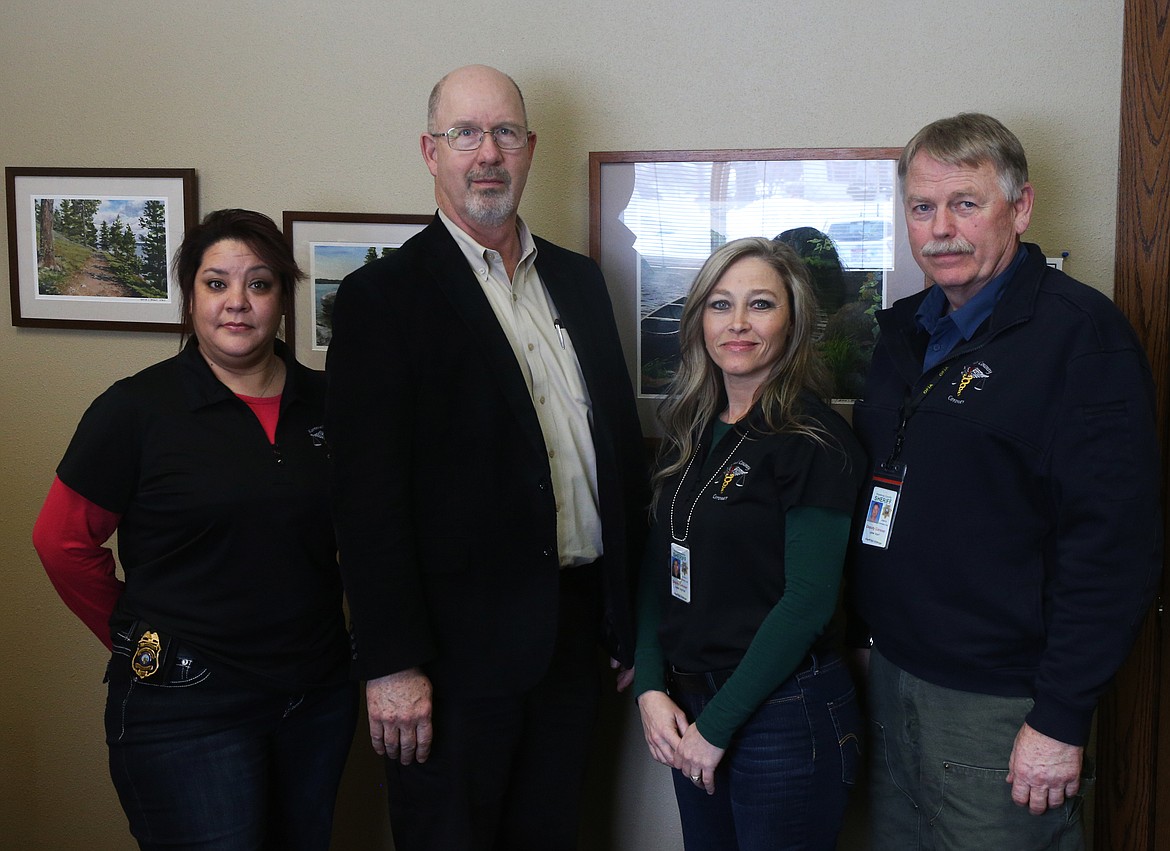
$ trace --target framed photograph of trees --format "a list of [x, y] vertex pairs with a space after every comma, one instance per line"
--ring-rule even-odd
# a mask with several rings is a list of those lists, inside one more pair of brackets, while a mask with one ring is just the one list
[[303, 364], [315, 369], [324, 369], [326, 355], [332, 334], [331, 313], [333, 300], [342, 279], [352, 271], [391, 252], [431, 222], [433, 216], [421, 215], [286, 211], [283, 215], [283, 232], [300, 267], [306, 274], [295, 300], [294, 315], [285, 318], [285, 338]]
[[177, 331], [180, 325], [179, 290], [169, 271], [186, 229], [198, 222], [197, 178], [195, 169], [9, 168], [5, 168], [12, 318], [14, 326], [160, 331]]

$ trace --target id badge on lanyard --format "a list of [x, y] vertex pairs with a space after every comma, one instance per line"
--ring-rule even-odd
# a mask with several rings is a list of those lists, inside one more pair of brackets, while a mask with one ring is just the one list
[[861, 536], [861, 544], [884, 549], [888, 548], [892, 533], [899, 500], [906, 474], [906, 466], [900, 463], [887, 461], [876, 466], [871, 481], [872, 488]]
[[690, 549], [677, 543], [671, 543], [671, 593], [673, 597], [687, 603], [691, 601]]
[[899, 460], [904, 444], [908, 422], [926, 397], [942, 380], [951, 369], [951, 365], [944, 365], [917, 395], [909, 393], [903, 404], [892, 452], [884, 462], [876, 464], [871, 480], [871, 490], [861, 535], [861, 544], [884, 549], [889, 547], [899, 502], [901, 498], [907, 471], [906, 465]]
[[[702, 496], [729, 463], [739, 448], [747, 438], [748, 432], [745, 430], [723, 463], [717, 467], [715, 472], [699, 490], [686, 515], [686, 522], [680, 536], [675, 526], [675, 503], [696, 459], [700, 455], [698, 446], [691, 457], [675, 490], [674, 499], [671, 503], [670, 532], [671, 536], [670, 555], [671, 596], [685, 603], [690, 603], [692, 598], [691, 549], [685, 545], [689, 538], [692, 515]], [[727, 487], [730, 479], [725, 477], [723, 487]]]

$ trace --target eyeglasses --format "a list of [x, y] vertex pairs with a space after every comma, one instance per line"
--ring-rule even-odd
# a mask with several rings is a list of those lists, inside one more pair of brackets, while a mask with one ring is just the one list
[[526, 128], [514, 125], [506, 124], [489, 130], [482, 130], [478, 127], [466, 126], [456, 126], [445, 132], [428, 134], [434, 137], [445, 136], [451, 148], [458, 151], [469, 151], [478, 149], [481, 145], [484, 137], [490, 134], [498, 148], [505, 150], [515, 150], [526, 146], [530, 133]]

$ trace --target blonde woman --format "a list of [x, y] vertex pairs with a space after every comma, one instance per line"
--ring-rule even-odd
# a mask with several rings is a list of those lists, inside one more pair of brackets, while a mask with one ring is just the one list
[[787, 245], [761, 238], [735, 240], [717, 250], [700, 270], [686, 303], [680, 325], [681, 367], [660, 413], [666, 436], [654, 481], [654, 528], [643, 567], [639, 605], [636, 693], [650, 755], [672, 768], [686, 849], [833, 849], [859, 757], [859, 716], [853, 685], [839, 653], [837, 632], [831, 628], [854, 505], [866, 464], [847, 424], [824, 403], [826, 380], [811, 339], [816, 306], [805, 265]]

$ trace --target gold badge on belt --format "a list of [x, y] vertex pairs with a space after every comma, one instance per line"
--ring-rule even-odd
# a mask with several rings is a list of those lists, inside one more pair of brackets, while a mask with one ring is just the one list
[[145, 631], [138, 642], [137, 648], [131, 660], [132, 669], [137, 676], [144, 679], [149, 677], [158, 671], [160, 664], [161, 645], [159, 635], [152, 631]]

